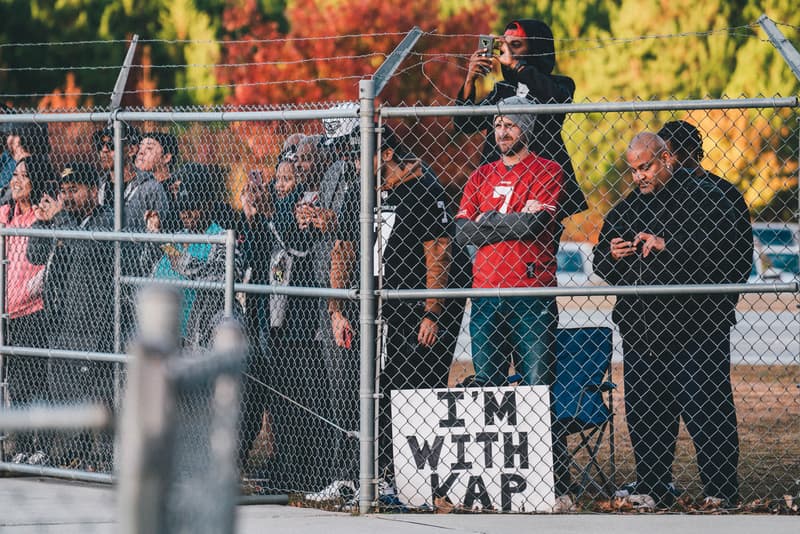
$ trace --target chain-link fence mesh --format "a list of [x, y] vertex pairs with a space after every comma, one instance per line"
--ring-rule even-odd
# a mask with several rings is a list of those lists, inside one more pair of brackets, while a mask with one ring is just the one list
[[[641, 112], [598, 109], [554, 115], [564, 138], [537, 137], [542, 116], [510, 112], [504, 130], [529, 123], [535, 152], [571, 166], [589, 209], [565, 209], [559, 192], [544, 177], [566, 185], [571, 175], [534, 157], [536, 172], [511, 165], [474, 172], [491, 154], [482, 149], [495, 124], [493, 115], [470, 130], [451, 116], [427, 117], [417, 107], [380, 120], [377, 134], [375, 286], [384, 292], [378, 302], [375, 470], [379, 501], [386, 506], [455, 507], [526, 511], [550, 509], [569, 494], [583, 510], [614, 509], [613, 492], [675, 494], [687, 509], [707, 496], [750, 503], [798, 493], [798, 329], [796, 288], [743, 294], [734, 308], [732, 297], [609, 295], [603, 285], [797, 282], [797, 116], [791, 106], [731, 102], [685, 112], [679, 102]], [[243, 386], [240, 460], [247, 491], [291, 493], [307, 505], [346, 505], [357, 500], [359, 488], [359, 309], [349, 290], [359, 285], [361, 185], [356, 104], [321, 103], [283, 111], [306, 113], [292, 120], [220, 120], [174, 115], [121, 122], [123, 231], [216, 235], [235, 229], [236, 249], [230, 258], [221, 241], [165, 244], [121, 241], [117, 266], [114, 242], [6, 236], [6, 345], [84, 353], [120, 353], [131, 334], [133, 279], [154, 278], [181, 284], [184, 300], [182, 331], [185, 346], [202, 347], [224, 310], [223, 284], [230, 273], [241, 286], [231, 311], [246, 322], [251, 349]], [[25, 166], [7, 160], [3, 176], [10, 200], [0, 213], [7, 226], [113, 230], [115, 133], [103, 123], [69, 123], [40, 123], [11, 123], [6, 132], [31, 155], [18, 158]], [[116, 407], [125, 383], [124, 365], [11, 354], [5, 357], [6, 401], [13, 405], [93, 398]], [[699, 166], [736, 187], [753, 221], [754, 252], [733, 266], [742, 239], [730, 203], [704, 178], [687, 178], [689, 164], [670, 159], [682, 146], [636, 161], [625, 151], [634, 134], [680, 120], [696, 126], [700, 136]], [[531, 386], [552, 384], [562, 363], [574, 360], [578, 351], [598, 361], [577, 391], [608, 414], [598, 443], [571, 454], [596, 424], [565, 424], [545, 407], [560, 401]], [[4, 440], [4, 459], [43, 450], [54, 465], [109, 471], [111, 450], [102, 436], [86, 436], [67, 454], [35, 435]], [[691, 182], [658, 207], [644, 206], [619, 236], [600, 230], [639, 194], [654, 167]], [[633, 243], [640, 231], [664, 238], [673, 258], [667, 263], [657, 242], [649, 242], [651, 261], [632, 248], [628, 271], [620, 275], [605, 265], [613, 236]], [[557, 339], [571, 328], [603, 333], [603, 326], [613, 330], [611, 341], [574, 346]], [[698, 461], [738, 479], [738, 492], [711, 491], [710, 472], [697, 469]], [[573, 287], [571, 296], [530, 296], [529, 287]], [[523, 288], [521, 295], [477, 296], [471, 288]], [[468, 288], [460, 294], [389, 295], [392, 290], [438, 290]], [[641, 384], [655, 398], [633, 401], [630, 384]], [[731, 394], [714, 397], [726, 383], [730, 357]], [[475, 177], [501, 180], [486, 191]], [[279, 295], [250, 290], [264, 285], [279, 289]], [[88, 195], [105, 207], [87, 212]], [[506, 220], [498, 216], [525, 212], [531, 217]], [[730, 350], [723, 327], [730, 321]]]

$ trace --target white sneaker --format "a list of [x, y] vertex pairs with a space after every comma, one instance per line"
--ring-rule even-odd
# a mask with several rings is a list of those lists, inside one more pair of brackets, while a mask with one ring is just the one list
[[656, 503], [654, 499], [650, 495], [644, 494], [632, 494], [625, 498], [625, 501], [631, 505], [634, 509], [644, 511], [655, 511], [656, 507]]
[[575, 512], [576, 508], [574, 503], [570, 495], [567, 494], [556, 497], [555, 503], [552, 508], [552, 513], [564, 513]]
[[356, 488], [353, 481], [345, 481], [339, 480], [333, 482], [329, 485], [318, 492], [305, 494], [305, 500], [313, 502], [322, 502], [338, 500], [350, 501], [356, 493]]
[[378, 494], [379, 497], [391, 497], [396, 496], [397, 492], [393, 484], [384, 479], [379, 479], [377, 484]]

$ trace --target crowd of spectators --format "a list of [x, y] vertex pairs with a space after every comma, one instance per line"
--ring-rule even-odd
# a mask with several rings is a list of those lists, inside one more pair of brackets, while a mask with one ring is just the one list
[[[378, 287], [397, 289], [548, 287], [556, 285], [555, 256], [564, 218], [587, 208], [560, 133], [563, 115], [498, 114], [488, 120], [456, 119], [457, 132], [485, 131], [487, 138], [482, 163], [468, 181], [457, 214], [430, 166], [411, 152], [391, 128], [382, 128], [373, 166], [379, 178], [375, 276]], [[287, 137], [271, 171], [251, 170], [233, 210], [226, 168], [181, 159], [180, 141], [172, 133], [122, 126], [122, 231], [135, 232], [217, 235], [234, 228], [239, 236], [234, 259], [235, 280], [273, 286], [345, 289], [359, 285], [360, 132], [357, 119], [323, 119], [322, 135], [293, 134]], [[259, 475], [267, 491], [307, 490], [307, 500], [351, 499], [358, 493], [359, 431], [359, 308], [354, 300], [321, 297], [249, 294], [239, 296], [234, 312], [245, 325], [251, 345], [243, 391], [240, 462], [247, 469], [250, 450], [265, 425], [272, 436], [271, 452]], [[8, 344], [87, 353], [114, 352], [114, 244], [102, 241], [15, 237], [6, 239]], [[115, 182], [113, 129], [103, 127], [91, 135], [93, 161], [52, 166], [46, 125], [5, 125], [0, 177], [0, 220], [5, 226], [100, 231], [114, 229]], [[389, 301], [381, 308], [378, 466], [382, 500], [395, 505], [390, 392], [401, 389], [446, 387], [465, 304], [463, 299], [428, 298], [417, 301]], [[475, 375], [467, 385], [505, 385], [512, 365], [524, 385], [551, 385], [558, 314], [554, 298], [473, 298], [470, 324]], [[652, 344], [635, 335], [652, 327], [638, 311], [651, 300], [620, 299], [615, 313], [625, 344], [628, 420], [635, 448], [640, 488], [668, 507], [670, 470], [651, 468], [674, 455], [674, 440], [656, 440], [654, 421], [676, 432], [675, 404], [687, 391], [678, 392], [668, 407], [653, 388]], [[522, 20], [508, 24], [496, 56], [479, 49], [472, 57], [458, 104], [476, 103], [476, 80], [498, 61], [505, 77], [481, 103], [511, 106], [540, 102], [570, 102], [575, 89], [571, 79], [551, 74], [555, 64], [551, 30], [538, 21]], [[727, 218], [744, 233], [747, 223], [736, 219], [718, 187], [673, 178], [673, 169], [690, 163], [669, 160], [679, 147], [668, 150], [659, 136], [646, 134], [633, 142], [627, 155], [636, 180], [663, 166], [654, 186], [673, 188], [697, 207], [682, 222], [700, 227], [704, 238], [686, 242], [699, 250], [691, 259], [701, 277], [674, 278], [686, 262], [665, 267], [664, 282], [725, 283], [720, 258], [703, 265], [700, 250], [731, 237], [717, 224]], [[114, 366], [98, 361], [14, 356], [7, 367], [12, 402], [19, 404], [93, 399], [113, 406]], [[636, 283], [631, 265], [650, 273], [654, 268], [646, 257], [668, 258], [664, 242], [655, 232], [692, 233], [696, 227], [673, 229], [666, 211], [661, 221], [618, 211], [640, 198], [632, 195], [607, 218], [595, 256], [596, 270], [613, 283]], [[165, 280], [223, 282], [225, 274], [225, 246], [181, 243], [179, 235], [167, 244], [127, 242], [121, 244], [121, 274]], [[17, 435], [14, 462], [109, 468], [112, 457], [111, 435], [81, 433], [57, 439], [42, 435]], [[207, 348], [224, 309], [222, 291], [184, 287], [181, 332], [185, 347], [196, 352]], [[707, 493], [731, 504], [737, 500], [736, 465], [705, 449], [698, 453]], [[712, 351], [718, 361], [715, 379], [690, 392], [730, 387], [725, 370], [732, 308], [725, 317], [708, 317], [717, 327], [712, 345], [700, 343], [689, 356], [698, 359]], [[652, 333], [666, 352], [692, 321], [686, 299], [668, 302], [674, 324]], [[572, 507], [563, 436], [554, 436], [556, 492], [564, 511]], [[133, 287], [122, 287], [119, 338], [124, 342], [133, 335]], [[679, 414], [695, 425], [698, 450], [710, 448], [700, 409]], [[710, 417], [735, 434], [735, 414], [730, 396], [722, 396], [724, 409]], [[621, 236], [613, 217], [632, 217]], [[673, 378], [687, 370], [667, 364], [663, 372]], [[661, 406], [658, 415], [642, 414], [644, 407]], [[713, 469], [723, 469], [727, 480], [717, 481]], [[647, 195], [634, 208], [649, 209]], [[639, 195], [653, 182], [641, 180]], [[733, 434], [729, 449], [739, 451]]]

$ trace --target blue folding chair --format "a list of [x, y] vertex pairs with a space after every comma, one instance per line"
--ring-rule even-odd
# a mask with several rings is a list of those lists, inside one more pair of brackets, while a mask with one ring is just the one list
[[[569, 470], [575, 474], [571, 490], [578, 496], [591, 487], [610, 497], [614, 492], [615, 460], [613, 411], [613, 391], [617, 386], [610, 381], [612, 348], [612, 330], [606, 327], [584, 327], [558, 330], [556, 344], [556, 377], [552, 389], [552, 405], [554, 437], [579, 434], [578, 445], [569, 449]], [[604, 472], [603, 465], [597, 456], [606, 435], [609, 441], [608, 473]], [[587, 462], [580, 464], [577, 457], [583, 451]]]

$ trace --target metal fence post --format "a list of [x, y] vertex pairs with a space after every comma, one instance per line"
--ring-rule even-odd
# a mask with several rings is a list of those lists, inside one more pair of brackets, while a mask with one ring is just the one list
[[370, 80], [361, 80], [359, 84], [360, 100], [360, 130], [361, 134], [360, 153], [361, 162], [360, 177], [361, 184], [360, 219], [360, 434], [360, 485], [359, 508], [360, 513], [368, 513], [375, 496], [375, 478], [374, 474], [375, 450], [374, 442], [375, 428], [375, 345], [376, 332], [375, 317], [375, 287], [373, 274], [374, 218], [375, 195], [373, 162], [375, 153], [374, 100], [374, 82]]
[[119, 526], [124, 534], [160, 534], [166, 531], [168, 515], [165, 495], [172, 463], [169, 454], [175, 398], [166, 372], [169, 357], [178, 352], [180, 340], [180, 294], [164, 286], [154, 286], [140, 292], [138, 313], [139, 325], [139, 338], [132, 350], [136, 356], [129, 369], [129, 379], [121, 424], [121, 438], [120, 453], [117, 457], [119, 478]]
[[225, 318], [233, 318], [234, 298], [235, 270], [235, 231], [230, 229], [226, 231], [226, 237], [225, 246], [226, 246], [225, 269], [224, 311]]

